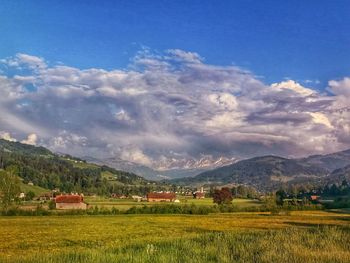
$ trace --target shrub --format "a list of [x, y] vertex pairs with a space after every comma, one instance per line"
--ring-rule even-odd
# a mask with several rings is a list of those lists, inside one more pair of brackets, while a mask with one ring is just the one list
[[55, 201], [51, 200], [50, 200], [48, 204], [48, 206], [50, 210], [54, 210], [56, 208], [56, 204]]

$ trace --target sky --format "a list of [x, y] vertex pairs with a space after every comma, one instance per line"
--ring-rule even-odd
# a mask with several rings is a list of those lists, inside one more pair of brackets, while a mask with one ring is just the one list
[[266, 154], [276, 154], [288, 157], [294, 157], [350, 149], [350, 118], [348, 98], [350, 94], [350, 1], [249, 1], [80, 1], [4, 1], [0, 4], [0, 137], [48, 147], [52, 150], [82, 156], [87, 155], [100, 158], [113, 156], [157, 168], [175, 160], [225, 157], [244, 158]]

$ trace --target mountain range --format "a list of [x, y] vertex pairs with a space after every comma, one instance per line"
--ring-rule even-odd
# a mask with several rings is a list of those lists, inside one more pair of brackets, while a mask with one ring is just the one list
[[[156, 170], [149, 167], [115, 158], [110, 158], [102, 160], [90, 157], [82, 159], [63, 154], [56, 154], [43, 147], [37, 147], [16, 142], [12, 142], [0, 139], [0, 169], [12, 166], [17, 167], [17, 173], [26, 182], [30, 181], [37, 185], [47, 188], [59, 187], [67, 191], [75, 189], [93, 191], [111, 191], [116, 187], [141, 185], [145, 186], [152, 184], [148, 179], [155, 180], [162, 180], [172, 183], [189, 186], [212, 185], [244, 184], [253, 186], [260, 190], [269, 190], [276, 189], [285, 184], [302, 184], [306, 183], [319, 184], [327, 184], [338, 183], [345, 179], [350, 180], [350, 150], [323, 155], [314, 155], [304, 158], [292, 159], [275, 156], [264, 156], [238, 161], [234, 159], [220, 158], [216, 160], [209, 157], [196, 161], [190, 160], [186, 163], [184, 159], [179, 162], [173, 161], [162, 167], [173, 168], [166, 170]], [[222, 165], [230, 161], [230, 165]]]
[[83, 159], [89, 162], [94, 163], [100, 165], [106, 165], [115, 168], [115, 169], [137, 174], [147, 179], [156, 181], [173, 179], [187, 177], [192, 177], [197, 175], [203, 172], [234, 163], [237, 159], [233, 158], [220, 157], [216, 159], [211, 156], [204, 156], [198, 159], [190, 158], [181, 158], [177, 159], [173, 158], [168, 158], [160, 162], [153, 168], [140, 164], [128, 161], [115, 157], [100, 159], [88, 156], [84, 156]]
[[290, 159], [277, 156], [262, 156], [236, 162], [236, 163], [208, 171], [206, 171], [196, 176], [189, 178], [176, 179], [172, 182], [181, 184], [192, 185], [215, 184], [219, 185], [232, 184], [245, 184], [254, 186], [258, 189], [275, 189], [284, 184], [295, 184], [308, 183], [319, 184], [339, 182], [344, 179], [350, 180], [350, 150], [343, 151], [324, 155], [315, 155], [304, 158], [294, 159]]

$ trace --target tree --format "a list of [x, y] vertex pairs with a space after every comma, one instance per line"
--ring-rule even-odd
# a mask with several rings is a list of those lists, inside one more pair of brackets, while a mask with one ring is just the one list
[[56, 208], [56, 204], [55, 201], [51, 200], [50, 201], [48, 204], [50, 210], [52, 210]]
[[340, 194], [340, 190], [337, 186], [336, 184], [332, 184], [331, 188], [330, 189], [330, 195], [335, 196], [339, 195]]
[[215, 190], [213, 194], [213, 202], [220, 205], [223, 204], [229, 204], [231, 203], [233, 199], [232, 194], [229, 188], [225, 187], [227, 188], [223, 188], [220, 190]]
[[25, 196], [25, 200], [30, 201], [31, 199], [32, 201], [35, 196], [35, 193], [32, 191], [28, 191]]
[[276, 198], [276, 203], [279, 205], [283, 205], [283, 200], [288, 197], [288, 196], [285, 190], [281, 189], [277, 191], [275, 196]]
[[265, 208], [273, 214], [278, 214], [280, 212], [279, 205], [278, 207], [275, 193], [271, 193], [271, 194], [265, 196], [264, 203]]
[[20, 182], [18, 178], [14, 175], [12, 171], [8, 171], [0, 170], [0, 203], [2, 210], [7, 211], [16, 200], [17, 202], [20, 192]]

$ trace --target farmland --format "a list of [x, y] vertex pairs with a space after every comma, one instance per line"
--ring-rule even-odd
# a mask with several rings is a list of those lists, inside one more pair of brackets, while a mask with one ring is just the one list
[[[145, 206], [164, 205], [164, 202], [137, 202], [131, 199], [114, 199], [102, 197], [88, 197], [84, 200], [91, 206], [97, 206], [100, 208], [107, 208], [109, 209], [113, 207], [121, 211], [124, 211], [134, 206], [139, 207]], [[193, 197], [182, 197], [178, 197], [181, 202], [176, 205], [190, 205], [192, 204], [200, 206], [213, 206], [214, 204], [212, 198], [196, 199], [191, 198]], [[234, 199], [232, 203], [235, 206], [239, 208], [252, 207], [260, 206], [262, 204], [259, 200], [245, 199]]]
[[106, 216], [59, 216], [37, 217], [0, 217], [0, 237], [4, 242], [0, 242], [0, 262], [159, 262], [272, 262], [348, 262], [350, 258], [350, 214], [333, 213], [322, 211], [299, 211], [286, 215], [271, 215], [267, 213], [242, 213], [199, 215], [128, 215]]

